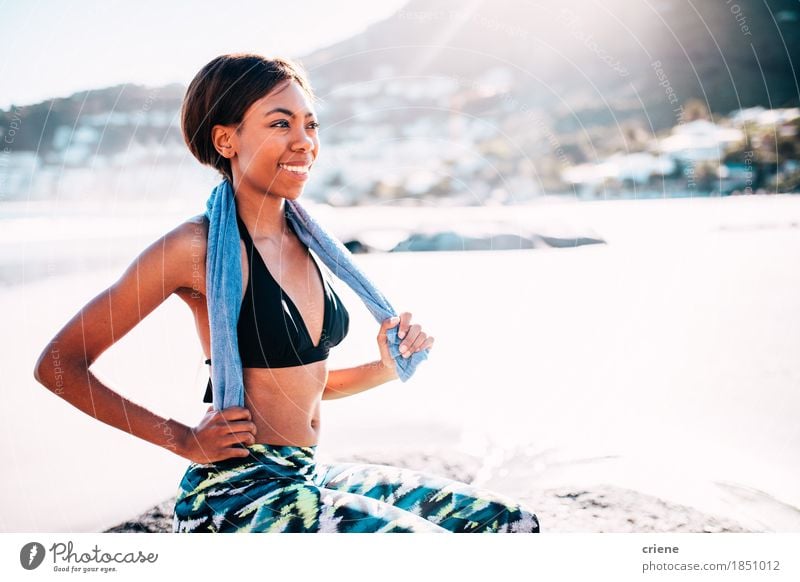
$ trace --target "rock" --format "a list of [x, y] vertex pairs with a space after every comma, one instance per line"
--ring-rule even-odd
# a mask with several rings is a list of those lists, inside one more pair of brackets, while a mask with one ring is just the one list
[[172, 497], [159, 504], [137, 517], [133, 519], [104, 531], [103, 533], [172, 533], [172, 520], [175, 501], [175, 497]]
[[[634, 532], [638, 533], [659, 532], [746, 532], [750, 531], [733, 521], [705, 514], [693, 508], [671, 503], [639, 492], [609, 485], [601, 485], [590, 488], [580, 487], [567, 487], [539, 490], [532, 484], [528, 493], [518, 498], [519, 502], [530, 508], [537, 516], [540, 522], [542, 533], [567, 532]], [[366, 451], [336, 456], [337, 461], [382, 464], [414, 469], [468, 483], [472, 482], [482, 465], [482, 461], [469, 455], [448, 450], [399, 450], [395, 451]], [[175, 501], [174, 497], [164, 501], [138, 517], [107, 530], [103, 533], [163, 533], [172, 531], [172, 515]]]
[[588, 490], [584, 488], [561, 488], [538, 491], [532, 490], [530, 494], [519, 497], [519, 501], [532, 509], [539, 519], [542, 532], [623, 533], [642, 533], [665, 532], [675, 533], [730, 532], [748, 532], [751, 531], [730, 520], [706, 514], [693, 508], [672, 503], [636, 491], [608, 485], [598, 485]]

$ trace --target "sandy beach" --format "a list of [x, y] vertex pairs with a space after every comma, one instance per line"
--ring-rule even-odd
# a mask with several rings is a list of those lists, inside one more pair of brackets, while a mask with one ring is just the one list
[[[543, 531], [800, 531], [800, 432], [798, 428], [800, 361], [796, 356], [800, 311], [800, 197], [750, 196], [733, 198], [547, 203], [521, 209], [467, 209], [461, 217], [502, 215], [535, 228], [600, 236], [606, 243], [557, 249], [357, 255], [358, 259], [399, 310], [409, 310], [436, 338], [436, 346], [410, 383], [393, 382], [356, 396], [323, 403], [320, 461], [359, 459], [445, 473], [526, 501], [540, 517]], [[32, 376], [33, 362], [47, 340], [77, 309], [118, 277], [128, 260], [73, 274], [46, 276], [0, 290], [6, 313], [2, 333], [5, 395], [11, 403], [0, 411], [3, 434], [2, 532], [133, 531], [168, 506], [189, 461], [89, 418], [37, 384]], [[161, 415], [195, 425], [208, 405], [201, 402], [207, 376], [190, 312], [179, 300], [172, 297], [98, 360], [92, 370], [114, 389]], [[337, 288], [352, 316], [349, 336], [330, 356], [331, 369], [377, 358], [376, 323], [352, 292], [340, 283]], [[338, 228], [411, 219], [411, 209], [332, 211], [328, 222]], [[131, 236], [129, 261], [148, 233]]]

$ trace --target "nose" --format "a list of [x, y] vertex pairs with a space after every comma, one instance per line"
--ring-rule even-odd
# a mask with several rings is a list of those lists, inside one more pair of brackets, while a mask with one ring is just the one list
[[304, 128], [300, 128], [300, 133], [296, 137], [293, 144], [293, 149], [301, 151], [308, 151], [314, 148], [314, 141], [311, 136], [310, 137]]

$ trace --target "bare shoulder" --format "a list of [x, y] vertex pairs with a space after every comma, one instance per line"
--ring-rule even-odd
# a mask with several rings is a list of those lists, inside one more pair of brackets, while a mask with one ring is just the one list
[[187, 288], [197, 289], [198, 285], [203, 286], [205, 271], [205, 261], [207, 242], [207, 222], [204, 215], [197, 215], [186, 219], [152, 242], [130, 265], [120, 280], [133, 277], [139, 282], [152, 280], [154, 286], [159, 284], [166, 294]]
[[187, 219], [176, 227], [172, 232], [184, 239], [188, 238], [190, 242], [206, 244], [208, 229], [209, 226], [208, 219], [204, 214], [198, 214]]
[[165, 254], [175, 262], [170, 266], [182, 274], [179, 287], [196, 288], [198, 283], [198, 278], [204, 279], [205, 273], [205, 264], [207, 247], [208, 219], [203, 213], [189, 218], [164, 235], [163, 239], [165, 246], [170, 247], [171, 252]]
[[183, 248], [193, 249], [202, 251], [204, 257], [207, 245], [208, 229], [209, 225], [207, 217], [203, 214], [199, 214], [188, 219], [176, 227], [170, 234], [176, 238], [176, 242]]

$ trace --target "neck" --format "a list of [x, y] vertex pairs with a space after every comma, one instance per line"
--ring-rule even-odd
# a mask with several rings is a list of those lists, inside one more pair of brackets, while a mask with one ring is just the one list
[[237, 212], [244, 223], [253, 239], [281, 240], [284, 235], [289, 232], [288, 221], [285, 216], [285, 199], [268, 193], [254, 192], [248, 192], [240, 186], [236, 189], [234, 198], [236, 202]]

